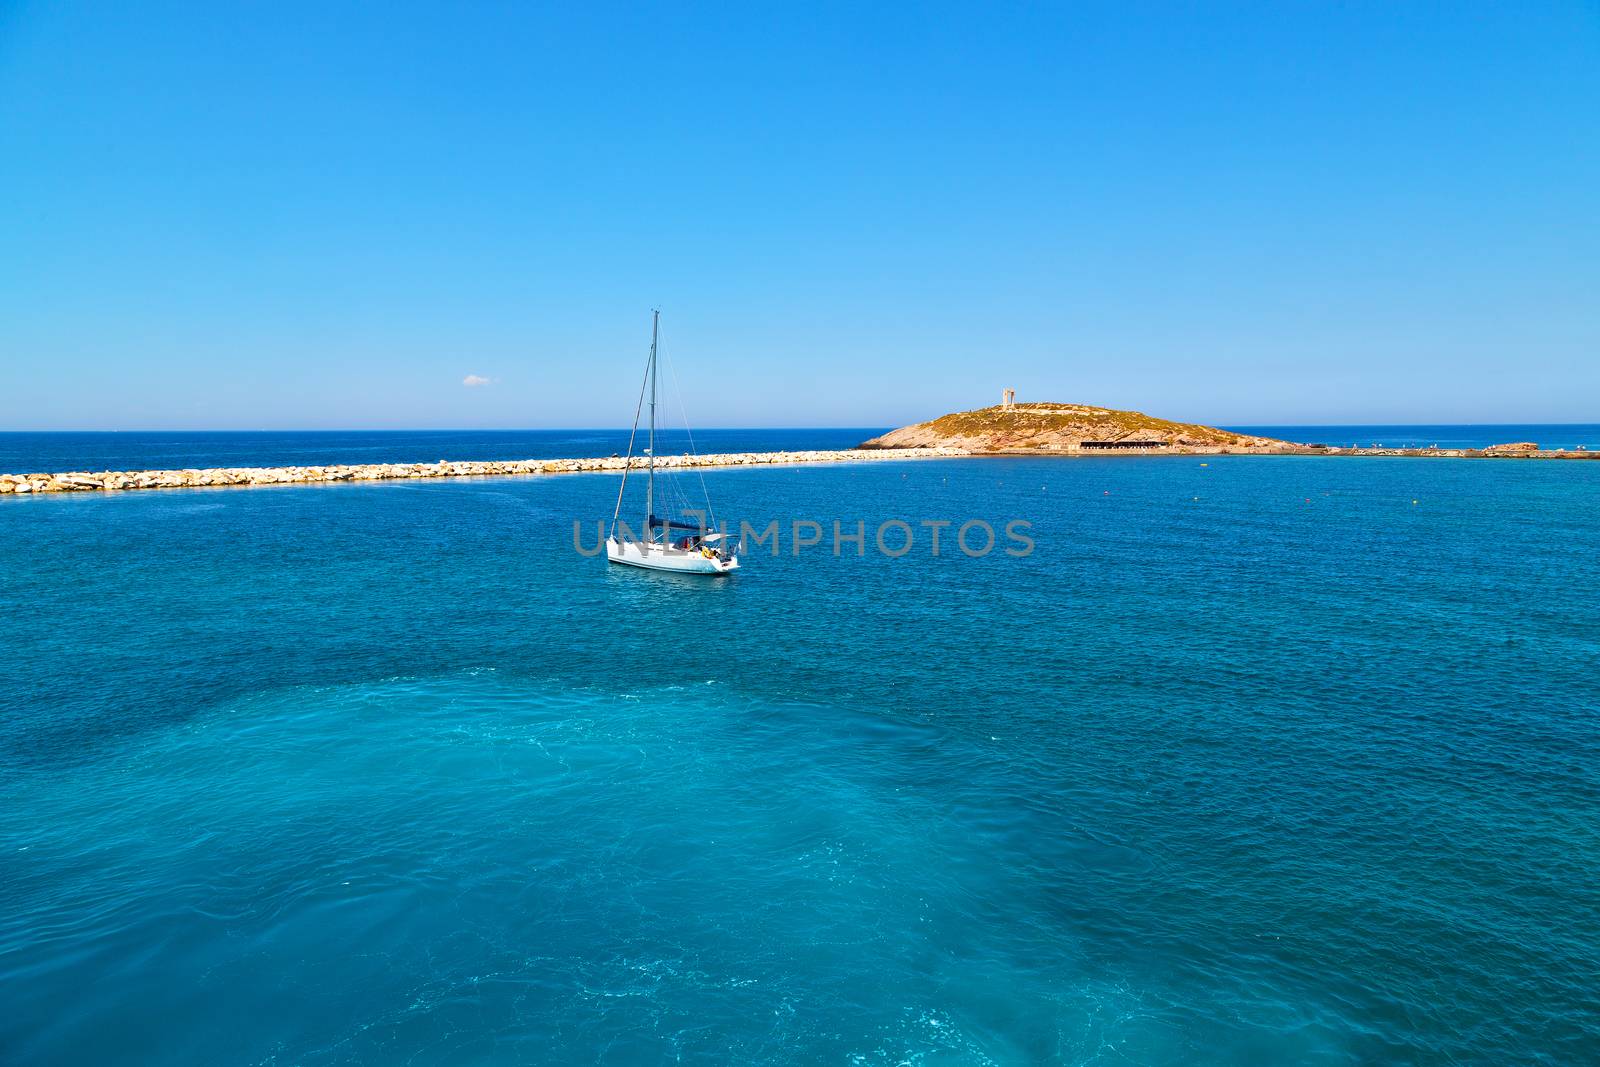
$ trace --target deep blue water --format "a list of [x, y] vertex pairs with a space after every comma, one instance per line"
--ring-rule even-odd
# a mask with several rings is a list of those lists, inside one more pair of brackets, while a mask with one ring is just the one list
[[[624, 429], [572, 430], [269, 431], [0, 432], [0, 472], [8, 473], [347, 464], [594, 457], [626, 453], [630, 430]], [[693, 443], [701, 453], [851, 448], [886, 428], [822, 428], [818, 429], [705, 429], [693, 432]], [[658, 432], [659, 454], [687, 451], [691, 441], [682, 429]]]
[[1600, 424], [1494, 424], [1440, 425], [1326, 425], [1229, 427], [1237, 431], [1305, 443], [1321, 443], [1336, 447], [1371, 446], [1399, 447], [1483, 448], [1498, 444], [1531, 441], [1547, 449], [1572, 449], [1582, 446], [1590, 450], [1600, 450]]
[[9, 1063], [510, 1063], [1167, 1064], [1580, 1063], [1600, 1049], [1594, 994], [1600, 936], [1600, 463], [1120, 457], [1101, 460], [979, 459], [706, 472], [720, 510], [749, 520], [1024, 519], [1033, 523], [1031, 556], [929, 554], [925, 535], [907, 556], [753, 553], [733, 580], [671, 580], [575, 555], [570, 521], [609, 516], [617, 482], [606, 475], [0, 498], [0, 1058]]

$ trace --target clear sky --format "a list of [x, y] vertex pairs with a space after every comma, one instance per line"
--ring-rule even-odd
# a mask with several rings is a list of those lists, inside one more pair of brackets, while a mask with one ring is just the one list
[[1557, 3], [782, 5], [191, 3], [0, 2], [0, 429], [612, 426], [629, 422], [655, 304], [697, 426], [892, 425], [1017, 397], [1095, 403], [1214, 423], [1600, 421], [1600, 4]]

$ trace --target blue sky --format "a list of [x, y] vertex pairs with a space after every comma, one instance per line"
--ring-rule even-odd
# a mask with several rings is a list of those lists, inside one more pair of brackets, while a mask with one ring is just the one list
[[655, 304], [696, 425], [892, 425], [995, 402], [1006, 385], [1022, 398], [1089, 402], [1214, 423], [1600, 421], [1600, 7], [1595, 4], [1165, 4], [756, 6], [0, 3], [0, 429], [597, 426], [628, 422]]

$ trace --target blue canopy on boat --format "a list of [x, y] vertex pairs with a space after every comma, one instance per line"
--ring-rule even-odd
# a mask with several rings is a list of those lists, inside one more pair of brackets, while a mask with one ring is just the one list
[[648, 520], [649, 527], [653, 529], [666, 528], [701, 533], [706, 532], [706, 527], [702, 524], [686, 523], [673, 520], [664, 519], [651, 515]]

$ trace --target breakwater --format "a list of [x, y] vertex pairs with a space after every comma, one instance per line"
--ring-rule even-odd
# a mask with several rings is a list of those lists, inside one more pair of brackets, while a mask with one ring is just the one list
[[[152, 489], [280, 485], [391, 480], [609, 472], [644, 469], [649, 461], [642, 456], [628, 460], [617, 456], [497, 461], [439, 461], [435, 463], [392, 463], [124, 471], [0, 474], [0, 495]], [[1045, 456], [1083, 458], [1105, 453], [1027, 449], [983, 451], [946, 446], [906, 448], [806, 450], [663, 456], [655, 461], [660, 468], [763, 466], [985, 456]], [[1179, 456], [1268, 455], [1353, 456], [1600, 460], [1600, 452], [1557, 450], [1503, 446], [1487, 449], [1467, 449], [1356, 447], [1348, 448], [1289, 445], [1263, 448], [1196, 447], [1138, 449], [1139, 453]]]
[[[238, 486], [254, 486], [417, 479], [606, 472], [644, 469], [649, 461], [644, 457], [612, 457], [494, 461], [440, 461], [430, 464], [379, 463], [375, 464], [13, 474], [0, 475], [0, 495]], [[682, 455], [657, 457], [656, 466], [662, 468], [754, 466], [938, 458], [968, 455], [968, 451], [959, 448], [859, 450], [854, 449], [731, 453], [698, 456]]]

